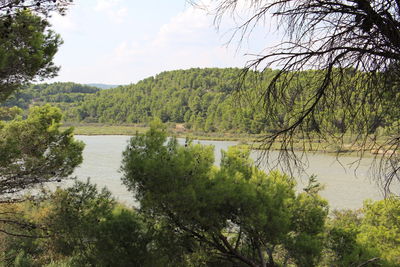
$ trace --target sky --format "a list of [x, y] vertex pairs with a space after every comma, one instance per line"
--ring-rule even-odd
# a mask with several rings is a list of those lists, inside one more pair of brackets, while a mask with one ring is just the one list
[[54, 14], [50, 20], [53, 30], [61, 35], [64, 43], [59, 49], [54, 61], [61, 68], [58, 77], [46, 82], [63, 81], [82, 83], [129, 84], [164, 71], [197, 67], [243, 67], [247, 61], [252, 59], [251, 54], [259, 54], [267, 46], [271, 45], [278, 40], [278, 34], [270, 30], [269, 25], [263, 25], [255, 29], [250, 37], [240, 44], [237, 39], [228, 44], [234, 28], [238, 22], [226, 17], [218, 30], [214, 24], [214, 17], [210, 12], [200, 8], [194, 7], [184, 0], [74, 0], [74, 4], [70, 8], [65, 16]]

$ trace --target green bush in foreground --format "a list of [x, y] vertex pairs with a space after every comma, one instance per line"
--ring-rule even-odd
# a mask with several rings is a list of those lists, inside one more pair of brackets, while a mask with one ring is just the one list
[[358, 266], [362, 264], [365, 266], [400, 266], [400, 199], [391, 197], [385, 200], [375, 201], [365, 201], [362, 209], [358, 211], [347, 210], [334, 212], [331, 219], [328, 221], [326, 246], [329, 253], [328, 261], [335, 266]]
[[154, 124], [146, 134], [133, 137], [124, 155], [122, 171], [124, 171], [123, 181], [136, 196], [140, 203], [142, 213], [159, 221], [165, 221], [175, 229], [177, 238], [189, 239], [187, 250], [190, 251], [200, 247], [205, 248], [209, 256], [207, 260], [215, 258], [241, 266], [278, 266], [278, 262], [312, 266], [318, 262], [323, 245], [324, 222], [328, 212], [327, 202], [318, 196], [318, 190], [311, 190], [296, 195], [294, 181], [287, 176], [277, 172], [265, 173], [255, 167], [249, 158], [249, 151], [243, 151], [233, 148], [223, 153], [220, 168], [214, 167], [213, 147], [193, 144], [178, 145], [177, 140], [172, 138], [167, 141], [166, 133], [161, 126]]

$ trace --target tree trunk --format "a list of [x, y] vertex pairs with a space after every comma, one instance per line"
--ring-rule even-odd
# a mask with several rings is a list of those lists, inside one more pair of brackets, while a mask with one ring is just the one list
[[273, 258], [273, 249], [269, 249], [267, 248], [266, 250], [269, 258], [268, 261], [267, 267], [274, 267], [276, 266], [274, 261]]
[[262, 250], [260, 246], [258, 246], [258, 252], [261, 264], [261, 267], [267, 267], [267, 265], [263, 255]]

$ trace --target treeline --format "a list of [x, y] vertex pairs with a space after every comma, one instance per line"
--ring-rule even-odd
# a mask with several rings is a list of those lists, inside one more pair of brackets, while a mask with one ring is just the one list
[[[290, 84], [286, 90], [273, 95], [265, 94], [267, 86], [277, 71], [270, 69], [260, 72], [248, 71], [245, 77], [242, 69], [234, 68], [211, 68], [201, 69], [194, 69], [170, 71], [161, 73], [138, 82], [138, 83], [107, 90], [100, 90], [96, 88], [72, 83], [61, 83], [33, 85], [13, 96], [5, 105], [10, 106], [15, 105], [25, 109], [32, 104], [39, 105], [45, 103], [50, 103], [59, 107], [63, 110], [65, 121], [74, 122], [118, 124], [131, 123], [147, 123], [156, 117], [165, 122], [182, 123], [189, 129], [207, 132], [225, 132], [229, 131], [256, 134], [264, 132], [272, 132], [281, 130], [297, 120], [312, 103], [318, 93], [317, 83], [323, 76], [323, 72], [313, 70], [293, 73], [293, 78], [282, 81]], [[355, 73], [350, 70], [344, 75], [347, 81], [345, 91], [349, 93], [345, 98], [330, 94], [325, 102], [318, 103], [315, 111], [306, 118], [301, 126], [307, 132], [315, 132], [344, 133], [353, 127], [373, 133], [379, 130], [389, 133], [400, 124], [400, 114], [391, 108], [400, 100], [400, 95], [396, 89], [383, 95], [371, 95], [359, 100], [359, 92], [363, 91], [362, 73]], [[365, 98], [372, 103], [378, 97], [387, 99], [385, 105], [377, 106], [371, 104], [365, 105]], [[354, 102], [354, 111], [343, 107], [349, 104], [341, 103], [338, 99]], [[266, 107], [263, 100], [267, 97], [273, 98], [276, 104]], [[326, 94], [333, 92], [328, 90]]]
[[[256, 73], [249, 73], [243, 84], [240, 77], [243, 73], [241, 69], [229, 68], [223, 69], [209, 68], [207, 69], [193, 69], [164, 72], [131, 85], [100, 92], [86, 99], [79, 108], [74, 111], [78, 121], [109, 123], [141, 123], [150, 121], [153, 117], [158, 117], [164, 122], [184, 123], [187, 128], [209, 132], [234, 130], [240, 132], [259, 133], [268, 121], [256, 103], [248, 104], [236, 102], [236, 94], [239, 88], [244, 87], [246, 92], [254, 89], [259, 81]], [[274, 71], [270, 70], [263, 75], [263, 79], [270, 78]], [[239, 110], [239, 106], [244, 109]]]
[[[84, 100], [87, 95], [94, 94], [102, 89], [91, 86], [68, 82], [57, 82], [49, 84], [45, 83], [41, 84], [32, 84], [20, 89], [7, 99], [1, 106], [4, 107], [18, 107], [24, 110], [28, 110], [31, 105], [39, 105], [50, 104], [58, 107], [62, 109], [65, 115], [67, 115], [71, 109], [78, 107]], [[69, 120], [66, 116], [64, 119]]]
[[[284, 91], [271, 95], [265, 94], [269, 83], [276, 74], [278, 70], [267, 69], [262, 72], [248, 71], [244, 77], [243, 69], [231, 68], [220, 69], [216, 68], [197, 69], [164, 72], [134, 84], [96, 93], [86, 98], [78, 108], [71, 110], [68, 116], [81, 122], [122, 123], [146, 123], [156, 116], [164, 122], [184, 123], [187, 128], [208, 132], [224, 132], [228, 131], [252, 133], [271, 132], [283, 129], [297, 120], [305, 110], [311, 106], [318, 95], [318, 85], [323, 76], [324, 72], [312, 70], [292, 73], [293, 79], [289, 78], [281, 81], [289, 84]], [[327, 100], [317, 104], [316, 111], [306, 118], [302, 126], [305, 131], [343, 133], [354, 127], [372, 133], [379, 129], [388, 130], [400, 121], [400, 114], [395, 114], [391, 108], [400, 99], [400, 95], [396, 89], [383, 95], [371, 95], [359, 100], [359, 96], [363, 89], [363, 74], [348, 70], [344, 75], [347, 81], [343, 90], [349, 94], [344, 97], [339, 97], [334, 94], [335, 90], [328, 90], [324, 93], [328, 94]], [[387, 99], [384, 105], [379, 106], [371, 105], [365, 105], [365, 100], [372, 102], [378, 97]], [[273, 98], [277, 105], [264, 106], [265, 97]], [[354, 110], [347, 110], [348, 102], [354, 103]], [[332, 89], [336, 86], [334, 80], [331, 85]]]

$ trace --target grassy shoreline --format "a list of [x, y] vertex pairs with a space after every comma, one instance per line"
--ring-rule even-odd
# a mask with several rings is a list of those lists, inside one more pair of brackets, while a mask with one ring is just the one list
[[[60, 128], [65, 129], [69, 127], [74, 127], [74, 135], [126, 135], [131, 136], [137, 133], [143, 133], [147, 131], [149, 127], [142, 125], [117, 125], [95, 124], [65, 124]], [[225, 141], [236, 141], [255, 142], [261, 135], [238, 134], [232, 133], [216, 133], [194, 132], [188, 130], [184, 130], [184, 131], [170, 127], [168, 127], [168, 131], [173, 135], [180, 137], [188, 137], [192, 139], [204, 140]]]
[[[198, 140], [221, 141], [234, 141], [239, 142], [239, 146], [253, 149], [254, 150], [263, 150], [259, 142], [263, 135], [240, 134], [230, 133], [216, 133], [194, 132], [192, 131], [179, 129], [175, 127], [168, 127], [170, 134], [180, 138], [188, 138]], [[61, 127], [63, 128], [74, 127], [74, 135], [123, 135], [132, 136], [138, 133], [144, 133], [150, 128], [143, 125], [118, 125], [96, 124], [66, 124]], [[293, 147], [295, 151], [304, 151], [316, 153], [324, 153], [350, 155], [358, 155], [358, 149], [350, 148], [350, 144], [344, 144], [340, 147], [327, 142], [315, 141], [307, 142], [307, 146], [302, 142], [305, 140], [298, 139], [293, 142]], [[281, 142], [275, 142], [271, 148], [273, 150], [280, 150]], [[374, 152], [368, 152], [363, 156], [374, 156]]]
[[137, 126], [123, 125], [119, 126], [111, 125], [101, 125], [103, 124], [95, 125], [68, 125], [64, 124], [61, 128], [63, 129], [71, 127], [75, 128], [74, 129], [74, 134], [77, 135], [126, 135], [131, 136], [136, 134], [137, 133], [142, 133], [146, 132], [149, 128], [150, 127], [141, 126]]

